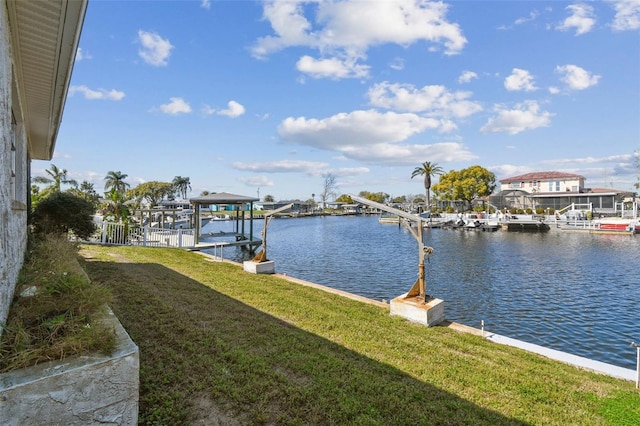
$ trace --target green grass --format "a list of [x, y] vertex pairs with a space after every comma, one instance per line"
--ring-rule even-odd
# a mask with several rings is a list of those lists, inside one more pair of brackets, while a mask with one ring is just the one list
[[289, 282], [275, 276], [246, 274], [239, 265], [212, 262], [199, 254], [173, 249], [83, 246], [84, 266], [93, 281], [111, 288], [114, 296], [112, 308], [140, 349], [141, 363], [140, 424], [198, 424], [343, 425], [465, 425], [526, 424], [557, 425], [640, 424], [640, 396], [632, 383], [589, 372], [444, 327], [426, 328], [389, 315], [388, 309]]

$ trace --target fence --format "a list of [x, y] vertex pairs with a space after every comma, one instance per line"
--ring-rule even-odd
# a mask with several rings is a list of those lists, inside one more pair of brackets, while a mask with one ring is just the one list
[[165, 229], [146, 226], [142, 227], [137, 225], [103, 222], [100, 229], [100, 234], [97, 240], [103, 244], [122, 245], [134, 245], [150, 247], [170, 247], [183, 248], [195, 246], [195, 229]]

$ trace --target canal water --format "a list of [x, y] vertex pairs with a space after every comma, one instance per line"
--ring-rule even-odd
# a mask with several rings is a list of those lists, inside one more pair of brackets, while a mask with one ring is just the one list
[[[546, 233], [482, 232], [436, 229], [424, 229], [424, 243], [435, 250], [426, 263], [427, 294], [445, 300], [446, 319], [478, 328], [484, 320], [485, 330], [517, 339], [627, 368], [636, 369], [636, 351], [629, 343], [640, 341], [640, 236], [618, 235], [598, 235], [552, 231]], [[327, 216], [272, 220], [268, 229], [268, 259], [274, 261], [277, 272], [374, 299], [387, 301], [408, 291], [417, 278], [418, 246], [414, 238], [403, 226], [379, 224], [376, 216]], [[205, 226], [204, 232], [232, 231], [232, 221], [215, 221]], [[223, 254], [225, 258], [240, 262], [251, 257], [238, 248], [226, 248]], [[254, 235], [259, 238], [263, 220], [254, 222]]]

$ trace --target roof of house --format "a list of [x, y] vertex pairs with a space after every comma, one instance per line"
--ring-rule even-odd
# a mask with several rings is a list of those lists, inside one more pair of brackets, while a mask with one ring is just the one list
[[563, 179], [585, 179], [583, 176], [575, 174], [559, 172], [555, 171], [546, 171], [544, 172], [537, 172], [529, 173], [513, 177], [502, 179], [499, 181], [502, 183], [514, 182], [525, 181], [531, 181], [535, 180], [538, 181], [542, 180]]
[[193, 204], [241, 204], [251, 202], [255, 202], [259, 201], [259, 198], [245, 196], [241, 195], [233, 194], [223, 192], [221, 193], [211, 194], [188, 199]]
[[14, 101], [19, 100], [21, 107], [19, 111], [24, 115], [20, 117], [24, 123], [29, 147], [29, 152], [32, 159], [48, 160], [52, 158], [69, 86], [74, 62], [78, 46], [88, 0], [67, 1], [63, 0], [43, 1], [6, 1], [16, 83]]

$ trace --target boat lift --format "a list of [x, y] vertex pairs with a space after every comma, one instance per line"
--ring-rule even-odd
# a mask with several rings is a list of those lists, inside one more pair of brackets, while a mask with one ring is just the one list
[[[428, 256], [434, 252], [433, 248], [424, 245], [423, 238], [423, 221], [420, 216], [414, 215], [358, 196], [350, 195], [353, 200], [358, 202], [398, 216], [405, 221], [400, 220], [418, 242], [418, 253], [419, 257], [418, 272], [418, 278], [410, 290], [405, 297], [405, 299], [415, 298], [417, 297], [421, 299], [423, 303], [427, 303], [430, 299], [426, 292], [425, 273], [425, 263], [424, 265], [425, 256]], [[418, 224], [415, 230], [412, 226], [414, 222]]]
[[271, 220], [275, 214], [281, 213], [293, 207], [294, 203], [291, 203], [284, 206], [264, 214], [264, 227], [261, 233], [262, 237], [262, 249], [258, 253], [253, 259], [253, 262], [259, 263], [268, 261], [267, 254], [267, 232], [268, 226]]

